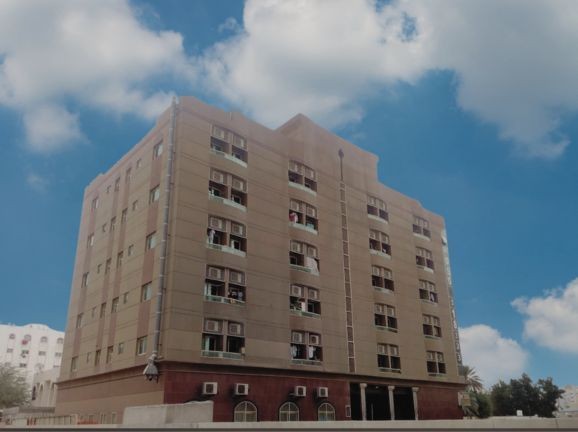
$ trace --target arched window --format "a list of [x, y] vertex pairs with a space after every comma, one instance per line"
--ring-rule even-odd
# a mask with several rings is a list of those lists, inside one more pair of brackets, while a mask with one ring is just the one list
[[9, 339], [15, 339], [15, 335], [16, 334], [12, 333], [9, 335]]
[[252, 403], [248, 401], [243, 401], [236, 405], [234, 409], [234, 422], [257, 422], [257, 410], [256, 406]]
[[299, 421], [299, 408], [295, 403], [291, 402], [285, 402], [279, 409], [279, 421]]
[[45, 343], [48, 342], [48, 338], [46, 336], [42, 336], [40, 341], [41, 343]]
[[318, 421], [334, 421], [335, 419], [335, 410], [333, 406], [329, 403], [326, 402], [321, 404], [318, 408]]
[[64, 339], [62, 338], [58, 338], [57, 340], [57, 344], [63, 344]]

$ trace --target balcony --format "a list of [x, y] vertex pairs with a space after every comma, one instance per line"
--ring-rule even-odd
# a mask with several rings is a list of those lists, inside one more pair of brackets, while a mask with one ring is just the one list
[[317, 194], [317, 192], [308, 187], [296, 182], [289, 181], [288, 184], [292, 187], [306, 192], [312, 194], [310, 195], [316, 196]]
[[211, 243], [207, 243], [206, 248], [217, 250], [228, 253], [242, 257], [246, 257], [246, 252], [224, 245], [215, 244]]
[[301, 230], [306, 231], [315, 235], [318, 235], [318, 231], [313, 227], [303, 224], [296, 222], [291, 222], [290, 220], [289, 225], [291, 227], [296, 228]]
[[220, 351], [202, 350], [200, 355], [204, 357], [215, 358], [231, 359], [236, 360], [242, 360], [244, 356], [242, 353], [237, 353]]
[[211, 152], [216, 155], [224, 158], [238, 164], [239, 165], [245, 168], [247, 167], [247, 163], [240, 159], [234, 156], [214, 148], [211, 148]]

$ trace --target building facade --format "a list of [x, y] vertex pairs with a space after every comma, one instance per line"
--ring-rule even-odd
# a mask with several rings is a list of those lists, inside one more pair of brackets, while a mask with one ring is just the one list
[[57, 392], [57, 383], [60, 373], [60, 367], [55, 367], [53, 368], [35, 373], [33, 377], [31, 401], [30, 405], [34, 407], [55, 407]]
[[0, 363], [9, 365], [18, 369], [22, 375], [26, 377], [28, 384], [32, 387], [33, 377], [35, 373], [61, 366], [64, 337], [64, 332], [54, 330], [43, 324], [28, 324], [23, 326], [19, 326], [11, 324], [0, 324]]
[[[299, 114], [274, 131], [235, 113], [227, 113], [186, 96], [160, 116], [155, 127], [109, 171], [100, 175], [86, 188], [74, 271], [56, 413], [74, 413], [108, 422], [120, 422], [123, 406], [214, 400], [214, 421], [449, 418], [462, 417], [457, 397], [465, 382], [459, 374], [461, 360], [452, 293], [448, 252], [443, 218], [423, 208], [420, 203], [381, 184], [377, 177], [377, 157], [334, 135]], [[148, 360], [149, 366], [150, 382], [142, 376]]]

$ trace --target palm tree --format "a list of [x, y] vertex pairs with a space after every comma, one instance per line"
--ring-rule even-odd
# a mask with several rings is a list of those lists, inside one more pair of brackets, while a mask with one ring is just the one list
[[465, 377], [466, 389], [467, 391], [474, 392], [478, 393], [483, 391], [483, 387], [482, 380], [479, 376], [474, 368], [467, 365], [464, 365], [462, 369], [463, 376]]

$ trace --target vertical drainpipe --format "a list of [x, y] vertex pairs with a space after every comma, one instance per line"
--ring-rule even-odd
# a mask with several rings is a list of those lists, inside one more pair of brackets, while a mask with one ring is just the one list
[[155, 325], [153, 347], [151, 358], [153, 362], [159, 357], [160, 345], [160, 339], [162, 320], [162, 315], [164, 294], [166, 287], [166, 266], [168, 246], [169, 226], [169, 220], [173, 180], [173, 176], [175, 149], [175, 137], [176, 117], [178, 106], [178, 100], [174, 96], [171, 106], [169, 132], [169, 143], [166, 172], [165, 177], [165, 202], [163, 210], [163, 225], [162, 238], [160, 246], [160, 266], [155, 317]]

